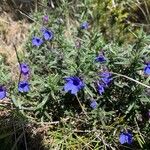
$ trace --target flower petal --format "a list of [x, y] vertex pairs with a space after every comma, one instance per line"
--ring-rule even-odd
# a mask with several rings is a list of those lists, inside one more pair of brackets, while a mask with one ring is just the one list
[[33, 37], [32, 40], [32, 45], [34, 46], [38, 46], [36, 47], [40, 46], [43, 42], [43, 40], [38, 37]]
[[80, 78], [73, 76], [69, 77], [64, 79], [66, 80], [64, 81], [68, 82], [64, 85], [64, 89], [66, 92], [71, 91], [71, 95], [72, 94], [76, 95], [78, 91], [82, 89], [84, 87], [84, 83], [80, 80]]
[[29, 68], [27, 64], [20, 64], [20, 70], [22, 74], [27, 75], [29, 72]]
[[102, 55], [99, 55], [99, 56], [95, 58], [96, 63], [97, 62], [101, 62], [100, 63], [106, 62], [106, 58]]
[[144, 70], [144, 73], [148, 75], [150, 75], [150, 67], [148, 66], [146, 66]]
[[103, 92], [104, 94], [104, 86], [100, 84], [99, 83], [98, 88], [99, 93], [101, 96]]
[[94, 100], [93, 100], [90, 105], [91, 108], [96, 109], [97, 105], [97, 102]]
[[0, 91], [0, 100], [1, 100], [6, 97], [6, 91]]
[[66, 83], [64, 87], [65, 92], [67, 92], [71, 90], [72, 84], [73, 83]]
[[122, 133], [121, 133], [119, 138], [119, 142], [122, 144], [126, 143], [126, 136]]
[[132, 139], [132, 134], [131, 134], [127, 132], [128, 133], [121, 133], [119, 137], [119, 142], [122, 144], [126, 144], [124, 143], [131, 144], [133, 140]]
[[53, 37], [53, 32], [50, 30], [46, 29], [42, 29], [43, 35], [45, 40], [51, 40]]
[[72, 85], [71, 92], [71, 94], [77, 95], [77, 93], [80, 89], [79, 90], [77, 86]]
[[86, 21], [81, 24], [81, 29], [86, 29], [84, 30], [88, 29], [89, 25], [90, 24]]
[[29, 85], [30, 84], [26, 81], [20, 81], [18, 85], [18, 91], [21, 92], [28, 92], [30, 90]]

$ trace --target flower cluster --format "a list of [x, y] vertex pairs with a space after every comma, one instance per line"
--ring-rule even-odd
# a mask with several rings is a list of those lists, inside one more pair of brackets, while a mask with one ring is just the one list
[[[105, 90], [106, 86], [107, 88], [112, 79], [111, 77], [112, 75], [107, 71], [105, 71], [100, 74], [100, 79], [98, 83], [97, 84], [99, 94], [102, 95], [104, 92], [104, 88]], [[95, 59], [95, 61], [101, 63], [105, 63], [107, 60], [104, 54], [104, 52], [100, 52], [99, 54]]]
[[[27, 92], [31, 89], [30, 88], [28, 81], [24, 80], [23, 81], [19, 81], [18, 86], [18, 91], [21, 92]], [[29, 75], [29, 72], [30, 70], [28, 65], [24, 63], [23, 63], [21, 64], [20, 65], [20, 71], [21, 75], [25, 76], [25, 77]]]
[[32, 38], [32, 45], [37, 47], [41, 46], [44, 42], [44, 40], [48, 41], [52, 40], [53, 36], [54, 36], [52, 31], [45, 28], [44, 28], [41, 30], [43, 38], [42, 36], [42, 38], [38, 37], [36, 37], [36, 36]]
[[[21, 92], [27, 92], [31, 89], [30, 88], [28, 81], [24, 80], [23, 81], [19, 81], [18, 86], [18, 91]], [[20, 66], [20, 74], [26, 77], [27, 75], [28, 77], [29, 73], [30, 70], [28, 65], [24, 63], [21, 63]], [[4, 99], [6, 96], [6, 88], [4, 86], [0, 86], [0, 100]]]
[[[72, 76], [65, 78], [65, 82], [64, 87], [63, 87], [65, 92], [68, 92], [76, 96], [80, 90], [84, 89], [85, 85], [84, 81], [79, 77], [77, 76]], [[23, 80], [18, 82], [18, 91], [22, 93], [26, 92], [25, 93], [30, 91], [30, 86], [27, 79], [26, 81], [24, 78], [25, 77], [29, 76], [30, 72], [30, 70], [29, 66], [25, 63], [21, 63], [20, 66], [20, 72], [23, 77]], [[106, 88], [108, 88], [112, 80], [112, 74], [108, 71], [104, 71], [99, 74], [99, 79], [97, 82], [97, 89], [99, 94], [102, 95], [105, 91]], [[32, 45], [37, 47], [41, 46], [44, 42], [45, 41], [50, 41], [53, 39], [54, 35], [52, 31], [45, 28], [44, 27], [41, 31], [42, 33], [42, 37], [38, 37], [34, 36], [32, 39]], [[119, 136], [119, 142], [122, 144], [131, 144], [133, 140], [133, 137], [131, 133], [127, 132], [121, 132]], [[107, 58], [105, 56], [103, 52], [102, 52], [96, 57], [95, 58], [95, 62], [99, 63], [103, 63], [107, 62]], [[0, 99], [2, 99], [6, 97], [6, 90], [4, 86], [0, 86]], [[144, 68], [144, 74], [146, 75], [150, 75], [150, 62], [146, 64], [146, 65]], [[98, 105], [98, 104], [95, 99], [90, 102], [90, 106], [92, 109], [96, 109]], [[85, 22], [82, 23], [80, 27], [81, 29], [86, 30], [89, 28], [89, 23], [85, 21]], [[46, 16], [42, 19], [46, 22], [48, 22], [48, 16]], [[76, 46], [76, 48], [80, 48], [81, 47], [81, 43], [77, 43]]]
[[[71, 94], [77, 95], [77, 92], [83, 88], [84, 88], [85, 84], [84, 85], [83, 81], [81, 81], [79, 77], [74, 77], [76, 76], [72, 77], [65, 78], [66, 83], [64, 87], [65, 92], [67, 92], [71, 91]], [[108, 71], [104, 71], [106, 72], [102, 72], [100, 75], [100, 81], [98, 83], [98, 90], [100, 95], [102, 95], [103, 91], [104, 93], [104, 88], [108, 87], [108, 86], [112, 80], [111, 75]]]
[[108, 88], [108, 86], [112, 80], [111, 76], [112, 76], [110, 72], [106, 71], [104, 73], [103, 71], [100, 75], [100, 81], [97, 83], [98, 89], [99, 94], [102, 95], [104, 92], [104, 90], [107, 86]]

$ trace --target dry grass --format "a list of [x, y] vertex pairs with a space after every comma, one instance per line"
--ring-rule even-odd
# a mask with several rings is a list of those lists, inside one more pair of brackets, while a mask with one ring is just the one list
[[25, 22], [24, 20], [20, 21], [13, 21], [9, 15], [10, 14], [4, 13], [0, 15], [0, 38], [1, 42], [0, 49], [0, 53], [5, 54], [7, 58], [7, 60], [9, 64], [13, 64], [16, 63], [16, 57], [15, 52], [13, 46], [13, 42], [16, 46], [18, 51], [21, 52], [23, 50], [22, 48], [25, 41], [27, 37], [29, 27], [29, 23]]
[[28, 31], [30, 27], [30, 23], [25, 20], [26, 19], [14, 21], [10, 13], [9, 13], [4, 12], [0, 14], [0, 42], [1, 40], [0, 47], [0, 55], [2, 55], [6, 58], [6, 62], [5, 62], [10, 68], [12, 76], [13, 81], [14, 80], [16, 79], [16, 75], [18, 75], [18, 63], [16, 55], [13, 44], [15, 44], [17, 49], [18, 53], [23, 53], [24, 49], [23, 48], [24, 44], [28, 37]]

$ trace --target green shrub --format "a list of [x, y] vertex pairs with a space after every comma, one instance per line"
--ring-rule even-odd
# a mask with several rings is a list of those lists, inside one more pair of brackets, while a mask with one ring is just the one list
[[[43, 13], [39, 12], [34, 15], [35, 22], [31, 29], [28, 42], [25, 46], [26, 51], [25, 56], [22, 61], [27, 63], [30, 67], [31, 71], [27, 79], [30, 84], [30, 91], [26, 94], [18, 92], [16, 87], [13, 92], [12, 101], [20, 114], [32, 122], [43, 124], [44, 126], [49, 125], [43, 141], [48, 148], [52, 149], [56, 148], [61, 149], [123, 149], [125, 145], [120, 145], [118, 139], [121, 131], [131, 131], [134, 139], [132, 145], [127, 145], [127, 147], [135, 149], [149, 149], [149, 138], [150, 132], [148, 127], [149, 123], [149, 116], [147, 115], [149, 110], [149, 75], [144, 74], [144, 68], [150, 57], [149, 44], [150, 38], [141, 30], [136, 33], [130, 31], [134, 37], [134, 42], [128, 42], [131, 44], [124, 44], [120, 45], [120, 41], [123, 40], [120, 34], [124, 35], [124, 31], [121, 33], [125, 26], [122, 22], [128, 17], [128, 13], [124, 11], [124, 7], [120, 8], [117, 6], [107, 12], [110, 1], [100, 4], [101, 1], [96, 1], [96, 6], [93, 6], [93, 14], [96, 16], [92, 16], [90, 12], [90, 1], [83, 1], [89, 5], [81, 5], [81, 8], [85, 8], [80, 16], [81, 9], [77, 6], [75, 8], [80, 11], [74, 15], [71, 11], [70, 2], [64, 1], [60, 7], [56, 8], [53, 14], [48, 13], [49, 21], [43, 25]], [[66, 82], [64, 78], [77, 75], [86, 86], [80, 90], [77, 95], [70, 94], [63, 89]], [[44, 40], [44, 43], [37, 47], [32, 45], [33, 37], [39, 37], [43, 38], [43, 34], [40, 30], [44, 27], [53, 32], [54, 36], [50, 41]], [[110, 83], [107, 87], [100, 75], [107, 70], [111, 74]], [[97, 20], [93, 19], [88, 29], [83, 31], [80, 27], [80, 24], [87, 20], [97, 16]], [[110, 20], [106, 17], [111, 15], [117, 16], [114, 24], [110, 24]], [[96, 56], [102, 56], [106, 58], [106, 61], [95, 62]], [[93, 109], [89, 106], [94, 99], [97, 103], [96, 109]], [[98, 83], [104, 85], [104, 92], [100, 93], [98, 87]], [[108, 27], [109, 25], [105, 38], [102, 29]], [[102, 11], [107, 13], [101, 16], [98, 16]], [[116, 34], [114, 41], [112, 34]], [[75, 19], [72, 19], [72, 14]], [[103, 20], [106, 19], [106, 24]]]

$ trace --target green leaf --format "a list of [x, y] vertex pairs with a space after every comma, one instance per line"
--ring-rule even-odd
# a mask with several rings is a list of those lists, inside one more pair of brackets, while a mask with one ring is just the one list
[[36, 110], [40, 109], [44, 108], [43, 107], [49, 99], [49, 95], [45, 96], [45, 97], [41, 103], [37, 106]]
[[11, 99], [14, 105], [18, 108], [19, 107], [18, 102], [14, 96], [12, 96]]
[[133, 102], [128, 108], [125, 113], [126, 114], [128, 114], [134, 107], [135, 103]]

